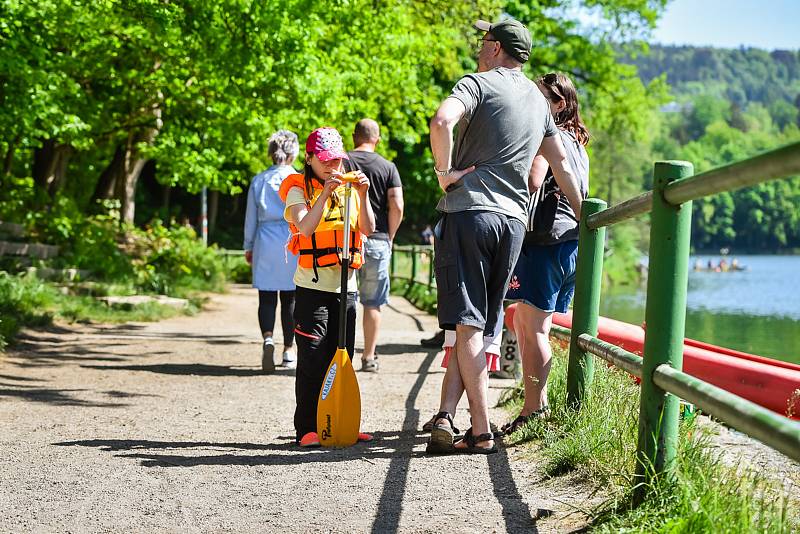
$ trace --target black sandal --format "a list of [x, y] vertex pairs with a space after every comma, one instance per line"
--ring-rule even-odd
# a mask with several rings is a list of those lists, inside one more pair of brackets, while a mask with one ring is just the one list
[[526, 424], [529, 420], [528, 416], [518, 415], [515, 419], [506, 424], [501, 427], [500, 431], [500, 435], [506, 436], [511, 434]]
[[[453, 424], [453, 420], [451, 414], [443, 411], [436, 414], [434, 418], [434, 423], [431, 429], [431, 435], [428, 444], [425, 451], [432, 454], [452, 454], [454, 451], [453, 445], [455, 436], [455, 428]], [[450, 425], [440, 424], [435, 424], [438, 419], [445, 419]]]
[[[450, 418], [450, 414], [447, 412], [438, 412], [429, 420], [422, 425], [422, 431], [426, 432], [430, 432], [433, 428], [436, 421], [440, 418], [448, 418], [452, 426], [452, 418]], [[455, 435], [460, 434], [460, 430], [453, 425], [453, 431]], [[440, 414], [447, 414], [445, 416]]]
[[[496, 440], [494, 434], [490, 432], [481, 434], [477, 436], [473, 435], [471, 428], [466, 431], [464, 437], [458, 441], [465, 441], [467, 446], [463, 448], [459, 447], [454, 447], [456, 452], [464, 454], [479, 454], [488, 455], [498, 452]], [[491, 447], [485, 447], [477, 446], [477, 442], [490, 441], [490, 440], [495, 441]]]
[[502, 436], [508, 436], [524, 426], [531, 421], [538, 419], [545, 419], [549, 418], [551, 413], [549, 406], [545, 406], [537, 410], [526, 416], [520, 415], [510, 422], [502, 426], [498, 434]]

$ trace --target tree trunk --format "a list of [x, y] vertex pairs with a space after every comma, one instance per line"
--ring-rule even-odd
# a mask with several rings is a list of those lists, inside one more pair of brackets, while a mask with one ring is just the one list
[[242, 194], [236, 194], [231, 196], [231, 208], [228, 215], [235, 215], [239, 213], [241, 206], [240, 206], [243, 201], [243, 198], [246, 203], [247, 194], [246, 193]]
[[123, 146], [118, 146], [111, 161], [101, 174], [96, 186], [93, 196], [93, 200], [103, 200], [113, 198], [116, 187], [116, 183], [121, 175], [124, 173], [124, 166], [125, 150]]
[[137, 183], [143, 167], [146, 162], [144, 158], [139, 157], [138, 151], [136, 147], [139, 141], [139, 136], [130, 133], [124, 149], [123, 169], [122, 173], [116, 181], [115, 188], [115, 197], [119, 199], [121, 203], [120, 214], [122, 222], [126, 223], [133, 224], [135, 213], [135, 192]]
[[115, 197], [121, 201], [121, 222], [133, 224], [135, 212], [135, 196], [136, 186], [142, 170], [147, 160], [142, 157], [138, 149], [139, 144], [152, 145], [162, 125], [160, 103], [164, 96], [159, 93], [157, 101], [151, 105], [148, 113], [152, 115], [153, 123], [151, 127], [143, 128], [129, 134], [124, 148], [123, 171], [115, 185]]
[[21, 139], [21, 134], [18, 134], [13, 140], [9, 142], [4, 160], [3, 167], [3, 176], [6, 177], [10, 175], [13, 163], [14, 156], [16, 148], [19, 143]]
[[35, 184], [45, 191], [52, 197], [62, 186], [64, 182], [68, 160], [71, 154], [72, 148], [68, 145], [59, 143], [55, 140], [51, 139], [47, 139], [42, 141], [42, 146], [34, 150], [34, 159], [32, 172]]
[[209, 193], [209, 203], [208, 214], [209, 234], [212, 234], [215, 230], [218, 213], [219, 201], [219, 191], [215, 190], [211, 190]]

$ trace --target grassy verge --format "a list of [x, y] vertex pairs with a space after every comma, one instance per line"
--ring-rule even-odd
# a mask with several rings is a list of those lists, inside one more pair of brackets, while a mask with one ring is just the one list
[[[203, 300], [195, 296], [189, 299], [189, 306], [180, 309], [155, 303], [149, 303], [126, 309], [109, 306], [93, 297], [64, 294], [57, 286], [40, 280], [33, 276], [14, 276], [0, 271], [0, 351], [13, 340], [20, 328], [27, 326], [40, 327], [49, 325], [56, 318], [74, 322], [87, 322], [91, 321], [104, 322], [154, 321], [185, 313], [195, 313], [199, 308]], [[124, 294], [129, 289], [127, 285], [97, 284], [94, 289], [95, 294]]]
[[419, 309], [431, 314], [435, 314], [437, 300], [435, 288], [429, 288], [426, 284], [416, 283], [411, 284], [404, 280], [392, 279], [391, 284], [391, 294], [402, 296], [408, 300], [413, 305]]
[[[57, 317], [71, 321], [123, 322], [127, 321], [158, 320], [181, 313], [191, 313], [198, 309], [201, 300], [194, 296], [207, 291], [223, 291], [228, 280], [239, 281], [249, 279], [250, 269], [242, 256], [229, 257], [214, 246], [206, 247], [193, 229], [182, 225], [154, 220], [141, 228], [121, 223], [118, 203], [110, 201], [94, 207], [96, 214], [88, 215], [67, 200], [54, 206], [46, 212], [18, 210], [5, 214], [26, 226], [26, 238], [59, 246], [60, 254], [55, 258], [35, 262], [34, 267], [62, 269], [75, 268], [85, 272], [89, 281], [61, 286], [39, 280], [31, 275], [11, 275], [7, 272], [17, 272], [23, 267], [16, 258], [0, 257], [0, 350], [11, 341], [22, 326], [44, 326]], [[190, 305], [182, 309], [151, 303], [125, 308], [107, 305], [92, 298], [98, 295], [159, 294], [190, 299]]]
[[[533, 421], [510, 437], [512, 443], [536, 442], [544, 459], [546, 474], [553, 477], [568, 473], [577, 473], [608, 495], [607, 500], [593, 510], [592, 532], [690, 532], [796, 532], [800, 525], [797, 502], [791, 503], [789, 494], [779, 483], [743, 466], [733, 467], [725, 464], [709, 445], [709, 435], [689, 420], [682, 423], [678, 458], [674, 477], [652, 483], [647, 501], [635, 509], [630, 506], [637, 432], [639, 388], [626, 373], [597, 362], [592, 391], [580, 413], [565, 408], [563, 401], [566, 397], [566, 351], [554, 344], [554, 362], [548, 385], [548, 393], [553, 414], [549, 421]], [[521, 404], [522, 391], [520, 385], [502, 395], [501, 403], [513, 414], [517, 414]]]

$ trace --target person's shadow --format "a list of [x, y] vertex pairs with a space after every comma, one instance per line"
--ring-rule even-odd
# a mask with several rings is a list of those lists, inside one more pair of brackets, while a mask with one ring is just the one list
[[[401, 431], [373, 433], [374, 440], [341, 449], [299, 449], [292, 436], [280, 436], [277, 443], [136, 440], [126, 439], [94, 439], [59, 442], [53, 445], [68, 447], [94, 447], [111, 453], [118, 457], [138, 460], [143, 467], [193, 468], [199, 466], [236, 466], [282, 465], [289, 466], [313, 463], [347, 462], [356, 459], [389, 459], [389, 465], [371, 531], [375, 533], [398, 532], [410, 465], [413, 458], [425, 455], [423, 451], [413, 450], [427, 441], [427, 435], [419, 432], [420, 414], [415, 403], [439, 349], [429, 351], [416, 373], [417, 377], [405, 402], [406, 414]], [[487, 457], [493, 495], [501, 505], [506, 532], [536, 532], [536, 520], [547, 516], [549, 511], [537, 510], [536, 517], [532, 517], [530, 508], [520, 494], [513, 477], [505, 448], [501, 448], [499, 453]], [[157, 365], [152, 372], [164, 372]]]

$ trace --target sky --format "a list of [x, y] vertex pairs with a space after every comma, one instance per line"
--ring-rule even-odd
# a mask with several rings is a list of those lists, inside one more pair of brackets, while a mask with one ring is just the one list
[[664, 13], [660, 18], [649, 42], [667, 44], [686, 44], [698, 46], [707, 45], [723, 48], [737, 48], [741, 46], [755, 47], [769, 50], [778, 49], [800, 50], [800, 0], [671, 0]]

